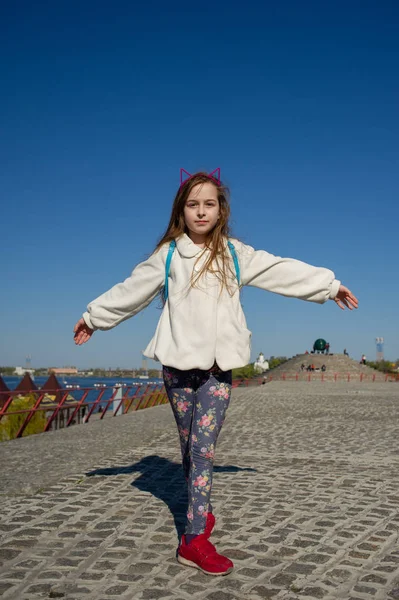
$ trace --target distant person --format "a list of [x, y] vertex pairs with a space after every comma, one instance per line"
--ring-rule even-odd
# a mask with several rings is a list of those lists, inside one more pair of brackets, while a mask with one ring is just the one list
[[344, 350], [344, 354], [345, 356], [349, 356], [349, 355], [346, 348]]
[[361, 364], [366, 365], [366, 356], [363, 354], [360, 361]]
[[325, 353], [328, 354], [329, 354], [330, 344], [328, 343], [326, 343], [325, 349]]
[[321, 368], [321, 371], [324, 372], [326, 371], [326, 366], [324, 363]]
[[[329, 299], [334, 300], [339, 308], [352, 310], [358, 306], [357, 298], [336, 279], [333, 272], [325, 268], [312, 266], [294, 259], [277, 257], [263, 250], [257, 250], [230, 236], [228, 189], [220, 182], [220, 168], [210, 174], [200, 172], [181, 182], [176, 194], [168, 226], [150, 257], [135, 267], [130, 277], [90, 303], [87, 311], [74, 327], [75, 344], [80, 345], [88, 341], [96, 329], [108, 330], [140, 312], [159, 294], [163, 294], [164, 306], [155, 335], [144, 352], [145, 356], [162, 362], [165, 386], [178, 428], [189, 501], [185, 532], [178, 547], [177, 560], [182, 564], [200, 569], [210, 575], [225, 575], [233, 569], [232, 561], [218, 553], [209, 540], [215, 521], [210, 500], [215, 449], [229, 403], [232, 383], [232, 369], [246, 366], [250, 360], [250, 336], [240, 302], [239, 289], [246, 284], [279, 294], [322, 304]], [[149, 194], [154, 188], [154, 184], [149, 186]]]

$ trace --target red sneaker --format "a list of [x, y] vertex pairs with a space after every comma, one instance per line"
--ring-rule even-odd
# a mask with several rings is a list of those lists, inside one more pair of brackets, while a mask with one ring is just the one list
[[178, 562], [184, 565], [196, 568], [209, 575], [216, 576], [226, 575], [232, 571], [234, 566], [231, 560], [217, 553], [216, 549], [205, 536], [205, 534], [200, 534], [187, 545], [185, 535], [182, 536], [181, 544], [178, 549], [177, 558]]
[[205, 526], [204, 534], [207, 539], [209, 539], [215, 525], [215, 520], [216, 522], [214, 515], [210, 511], [207, 515], [206, 528]]

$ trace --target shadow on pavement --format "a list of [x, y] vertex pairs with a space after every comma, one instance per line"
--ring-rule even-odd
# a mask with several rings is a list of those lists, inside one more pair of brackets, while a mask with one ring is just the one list
[[[166, 458], [156, 455], [152, 455], [144, 458], [138, 462], [129, 466], [117, 466], [97, 469], [86, 473], [87, 477], [96, 476], [112, 476], [122, 474], [141, 473], [141, 476], [134, 480], [131, 485], [142, 491], [150, 493], [164, 502], [168, 507], [174, 518], [175, 526], [180, 540], [181, 536], [184, 532], [188, 502], [186, 484], [181, 463], [175, 463]], [[248, 467], [243, 468], [231, 465], [219, 466], [215, 465], [213, 469], [214, 473], [236, 473], [242, 471], [256, 472], [256, 469]]]

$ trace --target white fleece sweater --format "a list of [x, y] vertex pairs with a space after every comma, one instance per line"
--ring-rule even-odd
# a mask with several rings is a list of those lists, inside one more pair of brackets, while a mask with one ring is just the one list
[[[208, 273], [200, 281], [198, 287], [190, 287], [192, 272], [200, 270], [209, 252], [195, 245], [185, 233], [177, 239], [169, 276], [169, 296], [159, 320], [155, 334], [144, 352], [145, 356], [157, 360], [162, 364], [183, 370], [211, 368], [215, 361], [223, 371], [247, 365], [250, 359], [250, 334], [241, 305], [234, 267], [226, 242], [226, 251], [232, 263], [231, 283], [232, 295], [225, 289], [220, 294], [220, 283], [214, 274]], [[255, 251], [252, 247], [232, 239], [238, 258], [241, 274], [241, 284], [253, 286], [286, 296], [323, 304], [337, 295], [340, 283], [335, 277], [333, 272], [323, 267], [315, 267], [294, 259], [277, 257], [262, 250]], [[160, 291], [164, 285], [166, 257], [170, 246], [164, 245], [160, 250], [138, 265], [123, 283], [119, 283], [90, 303], [83, 317], [89, 328], [105, 330], [110, 329], [144, 309]]]

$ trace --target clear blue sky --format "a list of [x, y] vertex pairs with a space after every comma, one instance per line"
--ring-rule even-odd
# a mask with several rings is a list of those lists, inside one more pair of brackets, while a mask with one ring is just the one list
[[399, 4], [393, 1], [320, 2], [316, 1], [191, 3], [187, 2], [62, 1], [3, 3], [0, 16], [2, 69], [0, 164], [2, 241], [0, 313], [0, 365], [25, 364], [25, 355], [32, 354], [32, 366], [140, 366], [142, 350], [152, 336], [160, 313], [155, 305], [108, 333], [98, 332], [85, 347], [75, 348], [71, 331], [89, 301], [130, 274], [133, 267], [150, 253], [167, 223], [181, 168], [191, 171], [221, 167], [222, 177], [232, 190], [232, 224], [235, 235], [256, 248], [330, 268], [360, 299], [358, 312], [340, 311], [333, 302], [320, 306], [246, 288], [242, 297], [249, 327], [253, 332], [253, 359], [260, 350], [267, 355], [290, 355], [310, 349], [315, 338], [325, 337], [337, 353], [346, 347], [353, 357], [375, 357], [375, 336], [384, 336], [386, 358], [399, 358], [398, 277]]

